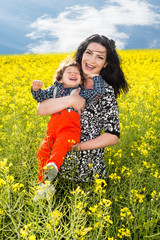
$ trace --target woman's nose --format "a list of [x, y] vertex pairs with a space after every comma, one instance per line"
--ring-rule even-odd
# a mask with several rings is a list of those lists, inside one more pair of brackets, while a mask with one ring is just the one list
[[92, 54], [90, 57], [90, 62], [93, 63], [94, 63], [95, 59], [95, 58]]

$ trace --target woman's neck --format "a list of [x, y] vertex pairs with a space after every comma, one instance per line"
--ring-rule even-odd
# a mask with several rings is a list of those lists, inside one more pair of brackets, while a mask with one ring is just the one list
[[93, 82], [92, 78], [85, 76], [84, 87], [87, 89], [93, 89]]

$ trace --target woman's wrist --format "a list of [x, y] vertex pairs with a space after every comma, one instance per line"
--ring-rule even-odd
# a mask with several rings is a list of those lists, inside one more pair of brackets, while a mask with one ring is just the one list
[[83, 150], [81, 148], [81, 143], [78, 143], [78, 151], [79, 151]]
[[74, 102], [74, 98], [73, 95], [69, 95], [68, 97], [67, 95], [68, 101], [68, 105], [71, 107], [73, 107]]

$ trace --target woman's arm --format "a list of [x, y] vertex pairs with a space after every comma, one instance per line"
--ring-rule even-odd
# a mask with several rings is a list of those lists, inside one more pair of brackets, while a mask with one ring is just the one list
[[67, 97], [56, 98], [52, 98], [44, 101], [38, 104], [37, 111], [38, 115], [44, 116], [45, 115], [50, 115], [56, 113], [65, 109], [69, 107], [72, 107], [77, 110], [80, 115], [82, 110], [83, 111], [85, 106], [85, 102], [84, 98], [83, 98], [79, 95], [80, 89], [78, 89], [73, 95], [65, 96]]
[[108, 133], [103, 133], [103, 134], [94, 139], [88, 140], [89, 141], [79, 143], [73, 146], [73, 150], [90, 150], [95, 149], [104, 148], [108, 146], [114, 145], [118, 143], [119, 139], [116, 135]]

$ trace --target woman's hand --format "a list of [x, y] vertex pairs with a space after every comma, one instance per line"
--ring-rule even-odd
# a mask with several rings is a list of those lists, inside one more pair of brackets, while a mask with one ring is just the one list
[[78, 143], [74, 145], [73, 144], [72, 149], [74, 151], [80, 151], [81, 150], [80, 145], [80, 143]]
[[85, 99], [80, 96], [79, 94], [81, 89], [79, 88], [74, 94], [70, 96], [71, 98], [71, 107], [72, 107], [76, 110], [77, 110], [80, 115], [82, 110], [83, 112], [86, 104], [86, 103]]

